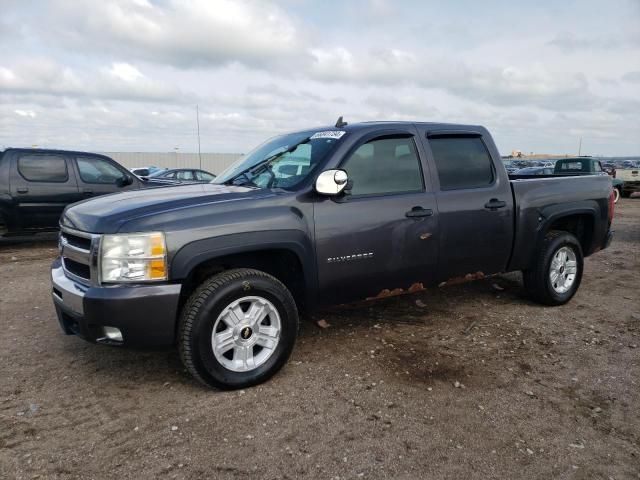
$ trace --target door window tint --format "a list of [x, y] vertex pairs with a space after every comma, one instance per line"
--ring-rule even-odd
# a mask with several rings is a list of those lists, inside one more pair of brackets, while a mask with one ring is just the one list
[[419, 160], [412, 136], [394, 136], [375, 139], [360, 146], [349, 158], [343, 166], [353, 184], [351, 191], [352, 195], [363, 195], [397, 193], [419, 191], [423, 189], [422, 175]]
[[494, 182], [494, 173], [490, 156], [482, 140], [478, 137], [453, 137], [430, 138], [429, 141], [437, 168], [441, 190], [473, 188], [487, 186]]
[[41, 182], [66, 182], [68, 178], [67, 166], [64, 157], [53, 155], [29, 155], [21, 155], [18, 161], [18, 169], [20, 174], [28, 181]]
[[183, 171], [179, 171], [177, 174], [177, 179], [179, 180], [186, 181], [190, 181], [194, 180], [193, 176], [193, 172], [189, 170], [185, 170]]
[[123, 172], [106, 160], [94, 157], [77, 157], [77, 163], [80, 176], [83, 182], [97, 184], [114, 184], [124, 176]]

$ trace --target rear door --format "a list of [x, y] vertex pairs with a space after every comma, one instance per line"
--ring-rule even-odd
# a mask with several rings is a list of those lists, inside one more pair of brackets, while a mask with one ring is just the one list
[[415, 140], [415, 129], [370, 134], [357, 143], [339, 164], [347, 172], [352, 185], [349, 195], [335, 198], [320, 198], [314, 206], [316, 247], [321, 303], [345, 302], [370, 297], [386, 296], [420, 288], [435, 280], [437, 257], [436, 229], [437, 213], [434, 194], [424, 179], [425, 166], [421, 160], [420, 149]]
[[11, 193], [17, 206], [18, 222], [25, 228], [56, 228], [63, 210], [67, 205], [78, 200], [78, 186], [70, 164], [70, 160], [64, 153], [26, 152], [19, 151], [13, 155], [10, 182]]
[[429, 131], [424, 127], [422, 138], [426, 145], [429, 161], [432, 166], [439, 217], [439, 247], [438, 278], [442, 281], [479, 272], [483, 275], [504, 271], [511, 253], [513, 238], [513, 200], [510, 183], [503, 167], [494, 164], [494, 159], [500, 158], [491, 138], [479, 132]]

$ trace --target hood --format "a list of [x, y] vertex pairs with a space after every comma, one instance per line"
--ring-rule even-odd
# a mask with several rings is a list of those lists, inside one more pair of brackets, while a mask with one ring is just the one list
[[247, 199], [270, 195], [270, 191], [243, 187], [208, 184], [195, 184], [171, 187], [151, 188], [135, 190], [102, 196], [73, 204], [66, 208], [61, 219], [62, 225], [82, 231], [94, 233], [116, 233], [125, 223], [145, 217], [161, 215], [166, 219], [167, 216], [183, 216], [185, 209], [210, 205], [222, 205]]

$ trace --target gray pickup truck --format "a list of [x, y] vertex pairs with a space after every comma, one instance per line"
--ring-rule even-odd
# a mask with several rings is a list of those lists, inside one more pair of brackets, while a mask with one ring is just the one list
[[61, 220], [60, 257], [52, 264], [53, 299], [62, 330], [93, 342], [126, 346], [177, 345], [183, 364], [201, 383], [221, 388], [241, 388], [262, 382], [279, 370], [287, 360], [297, 338], [299, 315], [327, 305], [391, 296], [509, 271], [523, 271], [525, 286], [533, 299], [545, 305], [563, 305], [576, 293], [583, 273], [583, 258], [610, 245], [613, 202], [611, 181], [605, 176], [509, 179], [489, 132], [481, 126], [430, 123], [378, 122], [347, 125], [340, 120], [335, 126], [301, 131], [272, 138], [238, 161], [209, 184], [125, 192], [78, 203], [65, 209]]

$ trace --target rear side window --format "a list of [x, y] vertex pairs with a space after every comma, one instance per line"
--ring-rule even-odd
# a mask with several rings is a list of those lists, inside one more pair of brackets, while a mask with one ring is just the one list
[[441, 190], [476, 188], [491, 185], [495, 178], [491, 157], [480, 137], [460, 137], [452, 136], [450, 137], [430, 138], [429, 141], [436, 165]]
[[36, 182], [48, 182], [63, 183], [68, 180], [68, 174], [66, 162], [64, 157], [55, 155], [29, 155], [20, 156], [18, 160], [18, 171], [26, 180]]
[[196, 171], [195, 173], [197, 180], [204, 181], [212, 181], [215, 177], [215, 176], [206, 172], [202, 171]]
[[413, 138], [409, 136], [388, 136], [375, 139], [360, 146], [347, 160], [342, 167], [347, 171], [349, 178], [353, 183], [351, 195], [359, 195], [386, 194], [423, 191], [422, 173]]

